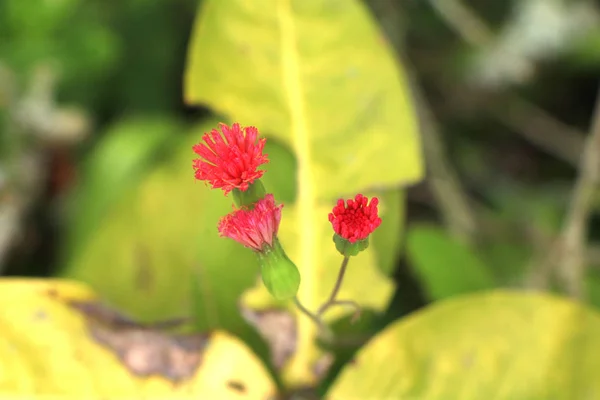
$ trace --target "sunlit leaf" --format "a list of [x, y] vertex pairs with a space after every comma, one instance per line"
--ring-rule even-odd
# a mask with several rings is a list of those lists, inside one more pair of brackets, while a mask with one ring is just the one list
[[[391, 48], [362, 4], [352, 0], [308, 0], [304, 1], [268, 0], [248, 2], [240, 0], [210, 0], [203, 3], [191, 41], [186, 75], [185, 96], [188, 103], [207, 105], [244, 125], [255, 125], [263, 133], [278, 140], [292, 150], [297, 163], [295, 204], [285, 204], [282, 225], [282, 243], [300, 269], [302, 280], [298, 296], [309, 309], [315, 310], [331, 291], [341, 258], [333, 249], [332, 232], [327, 220], [327, 214], [338, 197], [354, 196], [359, 191], [369, 192], [416, 181], [422, 177], [422, 164], [414, 114], [408, 98], [405, 79], [393, 57]], [[372, 249], [351, 262], [351, 271], [342, 294], [381, 310], [386, 305], [393, 286], [379, 275]], [[298, 318], [298, 340], [295, 356], [285, 368], [284, 377], [290, 384], [313, 384], [316, 378], [311, 366], [316, 356], [316, 348], [313, 341], [316, 329], [306, 317]], [[255, 291], [245, 299], [256, 305], [262, 301]]]
[[362, 4], [353, 0], [265, 0], [249, 2], [242, 0], [210, 0], [203, 3], [192, 38], [186, 75], [185, 98], [191, 104], [204, 103], [246, 125], [255, 125], [262, 131], [277, 138], [294, 150], [300, 165], [300, 180], [308, 178], [308, 182], [299, 182], [301, 191], [306, 191], [308, 183], [314, 199], [331, 199], [342, 193], [353, 194], [368, 187], [394, 185], [418, 180], [423, 175], [414, 114], [407, 95], [407, 84], [391, 53], [391, 48]]
[[260, 362], [243, 343], [228, 334], [217, 332], [208, 334], [178, 335], [120, 322], [118, 318], [111, 319], [106, 316], [116, 316], [113, 311], [102, 307], [95, 296], [86, 286], [69, 281], [47, 280], [3, 279], [0, 285], [0, 398], [23, 398], [27, 395], [46, 396], [68, 396], [72, 398], [127, 398], [136, 398], [148, 396], [168, 398], [245, 399], [265, 400], [276, 394], [275, 385]]
[[355, 360], [344, 369], [325, 397], [330, 400], [401, 399], [443, 400], [448, 399], [565, 399], [596, 398], [600, 396], [600, 382], [597, 378], [597, 372], [600, 367], [600, 316], [595, 312], [579, 304], [549, 295], [520, 292], [495, 291], [463, 296], [440, 302], [388, 327], [358, 353]]

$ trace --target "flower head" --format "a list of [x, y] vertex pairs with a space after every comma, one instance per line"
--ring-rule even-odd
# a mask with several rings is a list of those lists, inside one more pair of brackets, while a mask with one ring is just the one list
[[241, 208], [227, 215], [220, 220], [218, 226], [219, 233], [223, 237], [228, 237], [255, 251], [260, 252], [273, 248], [281, 217], [281, 209], [284, 205], [276, 205], [272, 194], [267, 194], [264, 198], [258, 201], [253, 208]]
[[266, 139], [258, 139], [258, 130], [254, 127], [242, 127], [236, 122], [230, 127], [223, 123], [219, 124], [222, 134], [215, 128], [208, 134], [202, 136], [203, 143], [193, 145], [193, 151], [201, 157], [193, 160], [193, 167], [195, 171], [195, 179], [206, 181], [214, 188], [222, 188], [226, 195], [235, 188], [245, 192], [251, 184], [262, 176], [264, 171], [256, 169], [261, 165], [269, 162], [267, 156], [263, 151]]
[[357, 194], [354, 199], [347, 199], [347, 206], [342, 199], [338, 200], [337, 204], [329, 215], [329, 219], [336, 234], [352, 243], [366, 239], [381, 223], [381, 219], [378, 215], [378, 203], [379, 201], [377, 197], [373, 197], [369, 203], [369, 199], [361, 194]]

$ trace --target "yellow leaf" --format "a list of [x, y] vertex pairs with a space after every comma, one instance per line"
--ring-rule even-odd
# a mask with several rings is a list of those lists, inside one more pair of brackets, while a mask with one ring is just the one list
[[185, 85], [185, 98], [188, 103], [204, 103], [245, 125], [256, 125], [260, 131], [276, 138], [294, 150], [297, 158], [301, 201], [310, 200], [309, 208], [318, 199], [332, 200], [341, 194], [353, 194], [366, 188], [394, 186], [420, 179], [422, 175], [422, 163], [414, 112], [409, 100], [408, 85], [399, 65], [394, 60], [393, 51], [365, 8], [358, 0], [206, 0], [198, 15], [190, 46]]
[[580, 304], [550, 295], [507, 291], [494, 291], [444, 300], [390, 326], [377, 336], [357, 354], [356, 359], [343, 370], [325, 397], [331, 400], [395, 399], [443, 400], [448, 399], [474, 400], [487, 399], [600, 399], [600, 380], [596, 377], [600, 366], [600, 315]]
[[[422, 161], [415, 120], [404, 75], [394, 59], [391, 48], [362, 4], [356, 0], [256, 0], [206, 0], [199, 14], [189, 50], [185, 90], [186, 101], [193, 104], [204, 103], [244, 125], [252, 125], [293, 150], [297, 160], [295, 209], [286, 208], [282, 224], [283, 245], [299, 268], [302, 279], [298, 296], [305, 306], [314, 311], [326, 298], [326, 291], [332, 288], [341, 257], [334, 261], [331, 227], [327, 227], [327, 215], [338, 196], [354, 196], [357, 192], [394, 187], [421, 179]], [[390, 297], [391, 285], [376, 275], [372, 253], [368, 252], [350, 263], [355, 274], [344, 286], [347, 295], [360, 303], [376, 303], [380, 310]], [[292, 385], [314, 384], [316, 378], [311, 366], [316, 350], [314, 344], [315, 328], [307, 318], [298, 319], [298, 347], [284, 374], [286, 381]], [[255, 292], [246, 299], [257, 304], [259, 296]], [[366, 277], [374, 287], [360, 281]]]
[[89, 397], [97, 398], [104, 396], [111, 398], [133, 396], [149, 396], [173, 399], [181, 398], [216, 399], [246, 399], [267, 400], [276, 394], [276, 388], [264, 367], [243, 343], [227, 334], [218, 332], [202, 335], [175, 335], [123, 322], [109, 309], [102, 307], [92, 292], [84, 285], [64, 280], [2, 279], [0, 286], [0, 398], [12, 398], [30, 395]]

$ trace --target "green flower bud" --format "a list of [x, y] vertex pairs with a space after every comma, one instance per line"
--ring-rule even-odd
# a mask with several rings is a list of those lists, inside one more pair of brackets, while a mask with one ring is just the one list
[[362, 240], [359, 240], [353, 243], [346, 239], [336, 233], [333, 236], [333, 240], [335, 244], [337, 250], [344, 256], [355, 256], [362, 251], [368, 248], [369, 244], [369, 239], [368, 237]]
[[299, 271], [295, 265], [286, 255], [277, 238], [274, 239], [273, 247], [265, 246], [261, 252], [257, 252], [259, 259], [262, 279], [269, 292], [278, 300], [283, 300], [293, 298], [297, 293], [301, 280]]

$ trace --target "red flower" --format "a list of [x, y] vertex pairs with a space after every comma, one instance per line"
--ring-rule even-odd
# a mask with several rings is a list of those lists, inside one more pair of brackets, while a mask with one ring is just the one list
[[238, 123], [234, 123], [231, 128], [221, 122], [220, 126], [223, 136], [214, 128], [210, 134], [204, 134], [202, 138], [203, 142], [193, 146], [193, 151], [201, 157], [193, 160], [193, 167], [195, 171], [195, 179], [206, 181], [215, 189], [219, 188], [223, 189], [226, 195], [235, 188], [246, 191], [251, 183], [262, 176], [265, 171], [257, 170], [259, 166], [268, 162], [267, 155], [263, 151], [266, 139], [258, 139], [258, 130], [254, 127], [248, 127], [242, 128]]
[[347, 207], [342, 199], [338, 200], [337, 204], [329, 215], [329, 220], [332, 224], [334, 230], [338, 235], [352, 243], [366, 239], [382, 222], [378, 215], [378, 203], [379, 201], [377, 197], [373, 197], [369, 204], [369, 199], [361, 194], [357, 194], [354, 200], [350, 199], [347, 200]]
[[252, 209], [244, 208], [235, 211], [227, 215], [220, 220], [218, 226], [221, 237], [228, 237], [235, 240], [243, 245], [256, 251], [263, 251], [265, 245], [273, 247], [274, 238], [276, 237], [281, 217], [281, 209], [284, 205], [276, 205], [272, 194], [267, 194], [264, 198], [258, 201]]

